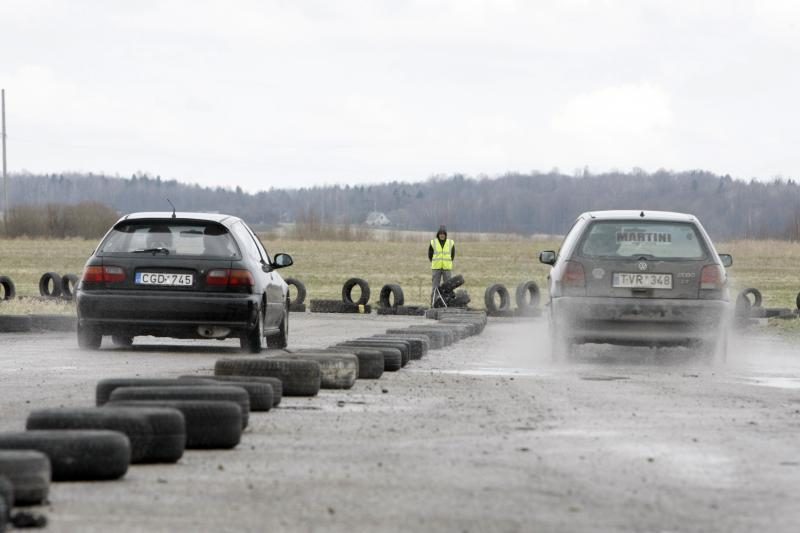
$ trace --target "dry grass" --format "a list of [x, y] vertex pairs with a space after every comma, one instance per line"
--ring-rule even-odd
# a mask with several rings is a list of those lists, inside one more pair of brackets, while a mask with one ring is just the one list
[[[280, 272], [285, 277], [295, 277], [305, 282], [310, 298], [340, 299], [342, 283], [350, 277], [362, 277], [370, 283], [373, 303], [377, 301], [380, 288], [387, 283], [398, 283], [403, 287], [408, 304], [424, 305], [428, 301], [430, 290], [430, 270], [427, 255], [429, 235], [422, 232], [382, 232], [376, 229], [376, 239], [364, 241], [293, 240], [279, 235], [265, 236], [264, 241], [271, 253], [282, 251], [290, 253], [295, 260], [295, 265]], [[522, 238], [518, 236], [491, 236], [476, 234], [468, 236], [455, 235], [457, 252], [454, 272], [463, 274], [474, 307], [482, 307], [485, 288], [494, 283], [504, 283], [512, 293], [516, 286], [523, 281], [534, 280], [544, 292], [549, 268], [538, 263], [538, 252], [545, 249], [557, 249], [559, 240], [550, 238]], [[757, 287], [763, 293], [766, 306], [794, 308], [800, 285], [795, 269], [800, 259], [800, 244], [780, 241], [737, 241], [718, 245], [718, 250], [734, 255], [734, 265], [729, 271], [735, 291], [748, 287]], [[0, 275], [10, 276], [15, 281], [18, 296], [38, 296], [38, 278], [46, 271], [79, 274], [97, 242], [77, 239], [67, 240], [0, 239]], [[34, 300], [1, 303], [0, 312], [6, 314], [31, 312], [58, 313], [73, 313], [72, 306], [50, 304], [46, 306]]]

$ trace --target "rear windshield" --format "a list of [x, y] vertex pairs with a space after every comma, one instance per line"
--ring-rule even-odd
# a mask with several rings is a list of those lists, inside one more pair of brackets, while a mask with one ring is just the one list
[[690, 223], [630, 221], [603, 221], [593, 223], [583, 239], [579, 249], [579, 254], [588, 257], [623, 258], [634, 258], [645, 257], [649, 259], [703, 259], [706, 255], [704, 244], [695, 226]]
[[159, 221], [139, 221], [123, 222], [115, 227], [101, 244], [98, 251], [104, 254], [152, 254], [186, 256], [239, 258], [239, 251], [231, 235], [224, 226], [211, 222]]

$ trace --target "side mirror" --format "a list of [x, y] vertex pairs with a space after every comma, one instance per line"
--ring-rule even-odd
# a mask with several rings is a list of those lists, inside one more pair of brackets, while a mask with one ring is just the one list
[[292, 265], [293, 261], [292, 257], [288, 254], [284, 253], [279, 253], [274, 256], [272, 264], [270, 266], [275, 269], [287, 267]]
[[720, 259], [724, 267], [729, 267], [733, 265], [733, 259], [731, 255], [727, 254], [719, 254]]
[[542, 251], [539, 255], [539, 261], [544, 264], [551, 265], [551, 266], [555, 264], [557, 255], [555, 251]]

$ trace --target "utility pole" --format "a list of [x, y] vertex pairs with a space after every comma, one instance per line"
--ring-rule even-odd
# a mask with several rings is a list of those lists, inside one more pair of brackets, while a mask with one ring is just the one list
[[2, 130], [0, 134], [2, 138], [2, 166], [3, 180], [4, 202], [3, 220], [4, 224], [4, 231], [7, 237], [8, 235], [8, 198], [7, 173], [6, 150], [6, 138], [5, 115], [5, 93], [3, 88], [0, 92], [0, 106], [2, 109]]

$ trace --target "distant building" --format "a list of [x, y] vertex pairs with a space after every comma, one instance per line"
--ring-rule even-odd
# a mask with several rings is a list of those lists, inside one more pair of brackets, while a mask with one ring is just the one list
[[391, 221], [385, 214], [381, 212], [373, 211], [368, 214], [366, 219], [365, 224], [369, 226], [387, 226], [391, 225]]

